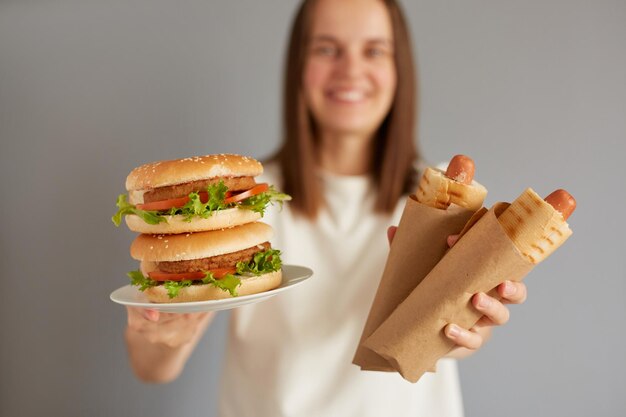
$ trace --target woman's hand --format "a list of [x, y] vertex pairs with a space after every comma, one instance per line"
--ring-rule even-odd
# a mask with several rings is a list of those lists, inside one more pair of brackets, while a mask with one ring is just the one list
[[133, 307], [127, 307], [128, 315], [128, 331], [135, 332], [143, 336], [149, 343], [164, 345], [171, 348], [175, 348], [190, 343], [203, 323], [213, 316], [214, 312], [192, 313], [179, 314], [177, 313], [162, 313], [156, 310]]
[[131, 365], [138, 378], [147, 382], [168, 382], [176, 378], [182, 371], [187, 360], [216, 313], [212, 312], [182, 314], [168, 313], [161, 313], [155, 310], [132, 307], [127, 307], [128, 317], [128, 325], [126, 331], [126, 338]]
[[[449, 323], [444, 329], [444, 334], [449, 338], [456, 343], [457, 347], [450, 352], [446, 357], [461, 358], [468, 356], [481, 347], [490, 336], [493, 327], [503, 325], [508, 322], [510, 315], [509, 309], [504, 304], [521, 304], [527, 299], [527, 288], [522, 282], [505, 281], [497, 286], [496, 290], [498, 295], [501, 299], [500, 301], [481, 292], [472, 296], [472, 306], [484, 315], [477, 322], [471, 329], [464, 329], [453, 323]], [[458, 235], [452, 235], [447, 238], [447, 243], [451, 247], [458, 241]]]
[[506, 324], [509, 319], [510, 313], [505, 304], [520, 304], [524, 302], [527, 296], [527, 291], [526, 287], [523, 283], [506, 281], [498, 285], [497, 292], [502, 299], [499, 301], [483, 293], [474, 294], [472, 298], [472, 305], [483, 315], [475, 325], [469, 329], [464, 329], [457, 325], [452, 323], [448, 324], [444, 329], [445, 335], [457, 344], [457, 346], [446, 356], [459, 359], [468, 356], [481, 347], [490, 338], [493, 327]]
[[[471, 329], [465, 329], [453, 323], [448, 324], [444, 329], [444, 334], [458, 345], [445, 357], [461, 358], [466, 357], [481, 347], [490, 336], [493, 327], [508, 323], [510, 315], [509, 309], [504, 305], [509, 304], [521, 304], [527, 299], [527, 290], [526, 285], [520, 282], [505, 281], [497, 286], [497, 294], [501, 299], [500, 301], [483, 293], [477, 293], [472, 296], [472, 306], [484, 315]], [[393, 226], [388, 229], [387, 233], [390, 243], [398, 227]], [[448, 245], [452, 247], [458, 239], [458, 235], [452, 235], [447, 238]]]

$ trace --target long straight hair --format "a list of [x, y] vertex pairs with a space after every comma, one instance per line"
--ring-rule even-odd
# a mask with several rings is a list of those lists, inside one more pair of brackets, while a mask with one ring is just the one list
[[[395, 0], [383, 0], [389, 12], [393, 30], [394, 56], [397, 79], [396, 91], [389, 111], [375, 135], [373, 168], [371, 173], [377, 188], [375, 211], [381, 213], [391, 213], [402, 195], [413, 190], [416, 179], [415, 162], [419, 156], [415, 142], [415, 127], [417, 115], [416, 80], [409, 31], [401, 9]], [[283, 174], [283, 190], [294, 198], [289, 206], [298, 214], [314, 220], [324, 202], [318, 178], [315, 174], [316, 162], [314, 122], [305, 102], [302, 87], [302, 76], [306, 62], [312, 17], [315, 0], [304, 0], [293, 22], [287, 52], [283, 94], [283, 144], [276, 156]]]

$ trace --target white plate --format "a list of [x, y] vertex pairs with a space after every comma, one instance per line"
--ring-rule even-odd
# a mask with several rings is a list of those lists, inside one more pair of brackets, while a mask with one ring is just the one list
[[188, 313], [230, 309], [245, 305], [262, 301], [270, 298], [277, 294], [295, 286], [301, 283], [312, 276], [313, 272], [310, 268], [294, 265], [282, 265], [282, 281], [280, 286], [275, 289], [261, 293], [219, 300], [177, 303], [153, 303], [149, 302], [146, 296], [134, 286], [129, 285], [119, 288], [111, 293], [110, 299], [115, 302], [124, 305], [138, 307], [148, 308], [163, 312], [180, 313]]

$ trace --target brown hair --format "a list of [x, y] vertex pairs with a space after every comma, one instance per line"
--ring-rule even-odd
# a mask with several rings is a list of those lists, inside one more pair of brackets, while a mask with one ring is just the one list
[[[377, 187], [376, 212], [391, 213], [402, 194], [412, 191], [416, 179], [415, 162], [419, 155], [414, 139], [417, 106], [415, 73], [409, 31], [401, 10], [395, 0], [383, 0], [390, 14], [393, 30], [395, 67], [397, 75], [396, 92], [389, 112], [376, 133], [374, 157], [372, 174]], [[315, 218], [324, 201], [315, 171], [316, 167], [313, 121], [305, 103], [302, 91], [302, 78], [306, 57], [307, 45], [315, 0], [304, 0], [293, 22], [287, 52], [283, 96], [283, 144], [276, 156], [283, 174], [283, 190], [294, 198], [289, 206], [296, 212], [310, 218]]]

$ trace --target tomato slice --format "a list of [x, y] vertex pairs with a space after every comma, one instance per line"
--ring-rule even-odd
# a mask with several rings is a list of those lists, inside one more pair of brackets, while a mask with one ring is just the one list
[[[171, 273], [159, 271], [155, 270], [155, 271], [148, 272], [148, 275], [152, 280], [161, 282], [166, 281], [198, 280], [204, 278], [206, 275], [206, 273], [201, 271], [181, 273]], [[209, 270], [213, 275], [217, 279], [223, 278], [226, 274], [234, 274], [237, 270], [234, 268], [221, 268]]]
[[[175, 207], [178, 208], [182, 207], [190, 200], [188, 196], [172, 199], [157, 201], [149, 203], [141, 204], [137, 204], [136, 207], [141, 210], [154, 211], [168, 210]], [[205, 204], [208, 200], [208, 193], [205, 191], [198, 192], [201, 201]]]
[[224, 277], [225, 275], [229, 274], [233, 274], [236, 272], [236, 268], [221, 268], [217, 269], [213, 269], [211, 270], [210, 271], [215, 279], [220, 279]]
[[241, 201], [250, 197], [257, 195], [266, 191], [269, 189], [269, 185], [266, 183], [261, 183], [248, 190], [238, 194], [235, 194], [225, 199], [225, 203], [228, 204]]

